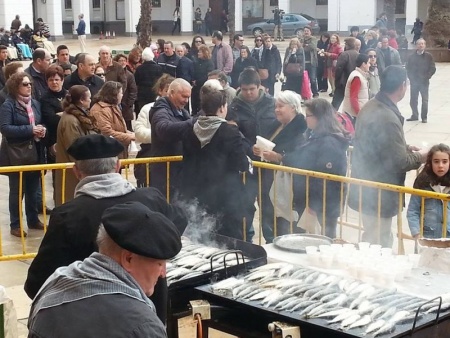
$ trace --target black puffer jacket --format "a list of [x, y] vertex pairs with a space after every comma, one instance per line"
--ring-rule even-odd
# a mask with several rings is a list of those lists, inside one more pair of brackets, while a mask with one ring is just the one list
[[[285, 156], [284, 161], [285, 165], [302, 169], [332, 174], [335, 175], [345, 176], [347, 169], [347, 161], [346, 152], [350, 142], [341, 134], [322, 134], [320, 135], [312, 135], [304, 144], [299, 146], [295, 151]], [[335, 217], [339, 216], [340, 207], [341, 185], [339, 182], [328, 180], [326, 184], [326, 211], [327, 217]], [[323, 190], [324, 180], [316, 178], [309, 178], [309, 207], [318, 213], [322, 211], [323, 205]], [[305, 207], [306, 195], [306, 176], [300, 175], [294, 175], [294, 207], [301, 213]]]

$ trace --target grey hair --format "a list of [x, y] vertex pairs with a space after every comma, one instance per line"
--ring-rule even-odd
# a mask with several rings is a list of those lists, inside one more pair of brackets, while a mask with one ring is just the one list
[[171, 82], [168, 89], [169, 93], [171, 93], [179, 90], [184, 87], [187, 88], [192, 88], [192, 87], [189, 82], [181, 78], [176, 78], [175, 80]]
[[123, 250], [109, 235], [102, 224], [100, 224], [96, 240], [97, 245], [101, 254], [104, 254], [108, 256], [113, 257], [115, 256]]
[[88, 176], [112, 173], [115, 173], [118, 160], [118, 156], [112, 157], [96, 159], [80, 160], [75, 161], [75, 164], [79, 171], [85, 175]]
[[144, 61], [150, 61], [154, 59], [155, 57], [155, 56], [151, 48], [150, 47], [146, 47], [143, 51], [141, 56]]
[[276, 100], [281, 102], [290, 106], [294, 109], [297, 114], [301, 114], [302, 112], [300, 95], [294, 92], [289, 90], [284, 90], [286, 91], [279, 91], [275, 97]]

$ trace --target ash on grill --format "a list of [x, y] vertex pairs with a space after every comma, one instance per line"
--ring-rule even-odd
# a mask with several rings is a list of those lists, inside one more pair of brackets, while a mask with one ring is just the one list
[[[388, 289], [383, 289], [356, 280], [344, 278], [285, 263], [273, 263], [256, 268], [244, 276], [232, 277], [211, 285], [211, 292], [221, 296], [242, 302], [254, 302], [272, 311], [283, 312], [288, 312], [290, 316], [294, 314], [301, 318], [308, 319], [319, 318], [326, 319], [328, 324], [331, 328], [345, 331], [356, 330], [363, 335], [382, 336], [394, 332], [397, 325], [411, 323], [415, 320], [416, 310], [427, 300], [397, 292], [396, 288]], [[439, 301], [432, 302], [421, 307], [420, 317], [436, 312], [450, 309], [450, 297], [443, 297], [441, 307]]]

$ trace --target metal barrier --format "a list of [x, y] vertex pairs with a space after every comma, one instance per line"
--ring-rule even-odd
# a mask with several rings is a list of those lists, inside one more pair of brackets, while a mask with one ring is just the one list
[[[340, 198], [339, 237], [342, 237], [344, 226], [358, 230], [358, 238], [361, 238], [361, 216], [357, 224], [348, 223], [348, 208], [344, 188], [345, 184], [359, 186], [360, 191], [364, 186], [378, 189], [378, 220], [381, 214], [380, 205], [381, 191], [385, 190], [399, 193], [399, 211], [397, 219], [398, 253], [404, 253], [404, 239], [413, 239], [412, 237], [403, 233], [402, 225], [403, 194], [415, 195], [421, 197], [422, 208], [420, 218], [420, 235], [423, 235], [424, 209], [425, 199], [430, 198], [442, 200], [444, 213], [443, 222], [443, 237], [446, 237], [447, 229], [447, 206], [450, 199], [449, 195], [410, 188], [362, 180], [293, 168], [259, 162], [253, 162], [253, 166], [257, 169], [261, 178], [261, 169], [274, 170], [274, 184], [276, 185], [275, 170], [282, 171], [290, 174], [290, 179], [293, 183], [293, 175], [305, 175], [308, 191], [310, 178], [324, 179], [323, 192], [323, 205], [326, 206], [327, 181], [340, 182]], [[19, 203], [20, 229], [23, 230], [22, 201], [23, 172], [39, 171], [41, 176], [43, 199], [43, 222], [45, 227], [47, 226], [46, 201], [45, 191], [46, 186], [44, 177], [47, 170], [63, 170], [63, 180], [62, 191], [64, 196], [65, 183], [64, 179], [66, 170], [71, 169], [75, 163], [63, 163], [61, 164], [53, 164], [22, 166], [0, 167], [0, 174], [19, 173]], [[183, 156], [175, 156], [171, 157], [145, 158], [120, 160], [124, 170], [125, 179], [130, 179], [130, 166], [136, 164], [146, 164], [146, 185], [149, 185], [151, 178], [149, 168], [152, 163], [160, 163], [165, 162], [167, 167], [167, 200], [170, 201], [169, 188], [169, 175], [171, 162], [181, 161]], [[26, 249], [26, 240], [22, 233], [21, 242], [22, 254], [3, 255], [3, 248], [2, 233], [0, 230], [0, 261], [35, 258], [36, 253], [29, 253]], [[259, 177], [259, 186], [258, 201], [261, 206], [261, 180]], [[260, 222], [259, 233], [259, 245], [262, 241], [262, 227]], [[277, 218], [274, 212], [274, 230], [276, 234]], [[308, 194], [307, 194], [305, 211], [308, 206]], [[359, 214], [361, 215], [362, 206], [360, 201]], [[290, 227], [292, 231], [294, 225], [291, 220]], [[245, 218], [242, 224], [245, 230]], [[323, 224], [325, 224], [325, 212], [324, 214]], [[259, 211], [261, 217], [262, 213], [261, 207]], [[378, 232], [381, 226], [378, 222]], [[276, 203], [276, 193], [274, 197]]]

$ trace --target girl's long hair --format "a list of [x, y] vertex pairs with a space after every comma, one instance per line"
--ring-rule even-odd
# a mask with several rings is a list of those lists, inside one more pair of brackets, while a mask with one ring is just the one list
[[414, 183], [413, 187], [417, 189], [422, 189], [427, 188], [431, 185], [435, 185], [450, 186], [450, 169], [443, 177], [439, 177], [433, 172], [432, 165], [432, 161], [433, 157], [436, 152], [442, 152], [448, 155], [450, 161], [450, 147], [446, 145], [441, 143], [433, 146], [429, 151], [427, 155], [427, 159], [423, 168], [417, 177]]

